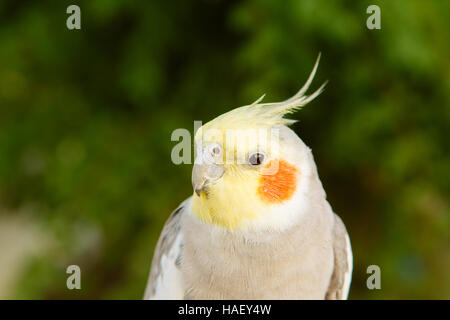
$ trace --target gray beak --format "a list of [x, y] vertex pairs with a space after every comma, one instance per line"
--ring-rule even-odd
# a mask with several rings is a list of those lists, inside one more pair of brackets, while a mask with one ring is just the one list
[[212, 184], [216, 181], [221, 178], [225, 171], [223, 166], [216, 164], [212, 163], [208, 163], [202, 162], [204, 163], [195, 163], [193, 167], [192, 174], [192, 182], [193, 188], [196, 194], [200, 197], [201, 192], [205, 190], [208, 186]]

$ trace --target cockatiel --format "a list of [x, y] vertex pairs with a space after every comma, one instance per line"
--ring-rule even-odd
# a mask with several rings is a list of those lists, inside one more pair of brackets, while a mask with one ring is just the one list
[[283, 117], [307, 104], [321, 93], [325, 84], [310, 96], [305, 95], [317, 69], [320, 54], [306, 84], [292, 98], [278, 103], [261, 103], [262, 97], [250, 105], [235, 109], [216, 118], [200, 128], [195, 135], [196, 157], [192, 173], [193, 195], [182, 203], [170, 216], [163, 229], [154, 254], [144, 299], [347, 299], [352, 270], [352, 254], [350, 242], [345, 226], [339, 217], [333, 213], [321, 183], [311, 151], [287, 125], [296, 122]]

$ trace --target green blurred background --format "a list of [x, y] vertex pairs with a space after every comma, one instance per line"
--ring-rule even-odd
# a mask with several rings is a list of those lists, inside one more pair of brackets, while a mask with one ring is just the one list
[[[450, 298], [450, 9], [449, 0], [340, 1], [272, 0], [218, 1], [0, 1], [0, 298], [79, 299], [137, 299], [142, 298], [154, 247], [165, 219], [176, 206], [191, 194], [190, 165], [175, 166], [171, 161], [171, 132], [178, 127], [193, 130], [193, 120], [207, 121], [232, 108], [247, 104], [266, 92], [266, 101], [278, 101], [294, 94], [307, 78], [320, 51], [322, 59], [312, 90], [328, 79], [326, 90], [318, 99], [293, 116], [301, 120], [293, 127], [314, 153], [320, 175], [331, 204], [347, 225], [353, 246], [355, 264], [350, 299]], [[81, 6], [82, 30], [66, 29], [66, 7], [72, 3]], [[73, 264], [82, 267], [81, 290], [66, 289], [66, 266]], [[381, 6], [381, 30], [366, 29], [366, 7], [372, 3]], [[381, 267], [381, 290], [366, 289], [367, 267], [373, 263]]]

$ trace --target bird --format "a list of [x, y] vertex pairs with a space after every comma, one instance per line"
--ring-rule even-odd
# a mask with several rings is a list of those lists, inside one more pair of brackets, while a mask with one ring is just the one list
[[316, 73], [320, 58], [320, 53], [311, 74], [302, 88], [289, 99], [274, 103], [262, 103], [263, 96], [251, 104], [234, 109], [215, 118], [198, 129], [194, 136], [195, 159], [192, 171], [193, 194], [179, 205], [171, 214], [166, 222], [156, 246], [143, 299], [193, 300], [197, 299], [216, 300], [264, 299], [275, 300], [289, 299], [302, 300], [343, 300], [348, 298], [353, 266], [353, 257], [349, 235], [340, 217], [334, 213], [326, 197], [311, 150], [289, 126], [296, 121], [285, 116], [301, 108], [321, 94], [327, 82], [310, 95], [305, 95]]

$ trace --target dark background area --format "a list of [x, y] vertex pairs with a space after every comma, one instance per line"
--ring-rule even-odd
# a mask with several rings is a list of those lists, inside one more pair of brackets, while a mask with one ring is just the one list
[[[312, 150], [330, 203], [345, 222], [352, 241], [355, 266], [349, 299], [385, 299], [450, 298], [450, 128], [450, 2], [442, 0], [348, 1], [251, 0], [239, 1], [12, 1], [0, 1], [0, 298], [79, 299], [140, 299], [143, 294], [154, 247], [165, 220], [173, 209], [192, 193], [189, 165], [175, 166], [171, 161], [171, 132], [179, 127], [193, 130], [193, 120], [205, 122], [233, 108], [251, 103], [266, 92], [266, 101], [280, 101], [294, 94], [304, 83], [320, 51], [323, 55], [312, 90], [328, 79], [326, 90], [320, 97], [292, 117], [301, 120], [292, 127]], [[73, 263], [82, 269], [82, 291], [66, 289], [66, 268]], [[81, 6], [81, 30], [66, 29], [67, 7], [73, 3]], [[367, 7], [372, 3], [381, 7], [381, 30], [366, 29]], [[381, 267], [381, 290], [366, 289], [367, 268], [372, 263]]]

